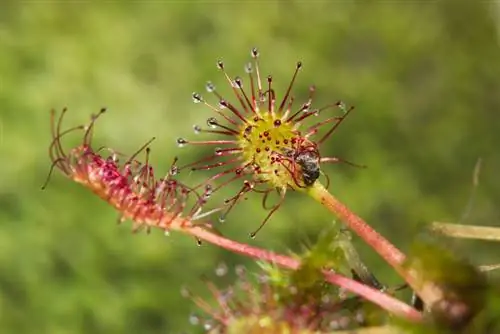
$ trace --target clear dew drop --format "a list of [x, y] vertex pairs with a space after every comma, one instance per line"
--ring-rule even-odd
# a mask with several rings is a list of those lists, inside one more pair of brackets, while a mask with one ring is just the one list
[[236, 88], [240, 89], [244, 87], [243, 86], [242, 79], [240, 77], [236, 77], [232, 82], [233, 87]]
[[331, 320], [329, 324], [329, 328], [332, 330], [338, 330], [340, 329], [340, 325], [338, 320]]
[[227, 274], [228, 270], [228, 269], [227, 265], [223, 262], [222, 262], [218, 264], [215, 270], [215, 274], [219, 277], [225, 276]]
[[212, 185], [208, 184], [205, 187], [204, 197], [207, 199], [213, 194], [213, 189]]
[[267, 100], [266, 94], [262, 93], [259, 93], [259, 101], [262, 102], [268, 101]]
[[195, 92], [192, 95], [193, 102], [195, 103], [199, 103], [203, 101], [203, 99], [201, 95]]
[[217, 63], [217, 68], [221, 70], [224, 69], [224, 64], [222, 60], [218, 60]]
[[193, 130], [195, 134], [199, 134], [202, 130], [200, 126], [198, 125], [193, 125]]
[[253, 72], [253, 68], [251, 63], [247, 63], [246, 65], [245, 63], [244, 69], [247, 74], [248, 72], [248, 74]]
[[269, 277], [268, 276], [264, 274], [259, 274], [261, 275], [257, 275], [257, 279], [258, 283], [263, 284], [264, 284], [268, 283], [269, 279]]
[[213, 329], [214, 327], [214, 325], [212, 321], [208, 320], [204, 322], [203, 326], [204, 330], [209, 331]]
[[239, 277], [240, 275], [240, 277], [245, 275], [246, 273], [246, 267], [243, 265], [237, 265], [235, 268], [235, 272]]
[[251, 55], [254, 59], [255, 58], [259, 57], [260, 54], [257, 48], [255, 47], [253, 47], [251, 51]]
[[164, 232], [164, 236], [167, 237], [171, 236], [170, 235], [170, 231], [166, 230]]
[[177, 138], [176, 142], [178, 146], [178, 147], [182, 148], [183, 147], [188, 143], [187, 140], [181, 137], [179, 138]]
[[339, 101], [337, 104], [337, 105], [339, 108], [340, 109], [345, 113], [347, 112], [346, 105], [343, 101]]
[[223, 109], [227, 108], [227, 101], [223, 100], [220, 100], [219, 103], [219, 109]]
[[226, 215], [225, 214], [221, 214], [218, 219], [219, 223], [225, 223], [226, 219]]
[[180, 291], [182, 297], [186, 298], [190, 298], [191, 296], [190, 290], [187, 287], [183, 286]]
[[200, 317], [196, 314], [191, 314], [189, 317], [189, 323], [192, 325], [199, 325], [201, 321]]
[[207, 124], [210, 128], [215, 129], [217, 127], [218, 123], [216, 118], [212, 117], [211, 117], [207, 119]]
[[355, 319], [357, 323], [361, 324], [365, 323], [366, 319], [364, 312], [360, 311], [358, 311], [355, 316]]
[[170, 169], [170, 175], [173, 176], [177, 175], [179, 173], [179, 169], [178, 167], [174, 165], [174, 167], [173, 165]]
[[302, 111], [305, 112], [309, 112], [311, 105], [311, 103], [309, 102], [305, 103], [304, 104], [302, 107]]
[[215, 91], [216, 87], [211, 81], [208, 81], [206, 84], [206, 88], [207, 92], [211, 93]]
[[214, 154], [218, 156], [220, 156], [224, 153], [223, 152], [222, 148], [217, 148], [214, 150]]
[[345, 329], [349, 326], [350, 322], [350, 318], [346, 316], [344, 316], [339, 319], [340, 328]]

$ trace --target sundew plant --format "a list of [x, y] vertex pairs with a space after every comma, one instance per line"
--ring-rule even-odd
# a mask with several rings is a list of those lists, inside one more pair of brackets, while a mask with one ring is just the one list
[[[296, 98], [295, 84], [308, 65], [298, 61], [287, 79], [261, 71], [260, 63], [266, 61], [257, 48], [251, 48], [248, 62], [239, 74], [230, 73], [224, 61], [218, 60], [214, 69], [220, 72], [220, 79], [205, 83], [206, 93], [193, 92], [192, 98], [206, 113], [206, 125], [193, 125], [194, 138], [180, 137], [175, 142], [186, 151], [195, 146], [209, 147], [213, 153], [194, 161], [185, 161], [180, 150], [166, 173], [161, 174], [151, 164], [151, 144], [155, 138], [137, 145], [137, 150], [128, 155], [94, 141], [93, 135], [99, 128], [99, 121], [106, 113], [105, 108], [91, 116], [87, 124], [72, 126], [65, 125], [66, 109], [51, 112], [49, 154], [52, 164], [44, 189], [48, 186], [55, 170], [80, 184], [105, 201], [119, 213], [119, 223], [130, 221], [134, 231], [159, 229], [166, 233], [179, 232], [194, 238], [202, 257], [202, 248], [209, 244], [257, 260], [259, 272], [250, 274], [244, 267], [236, 267], [237, 281], [228, 288], [219, 287], [217, 282], [206, 281], [213, 300], [202, 299], [185, 288], [183, 293], [198, 306], [204, 315], [190, 317], [191, 322], [211, 333], [391, 333], [437, 332], [492, 333], [499, 329], [498, 320], [490, 316], [490, 297], [498, 298], [498, 289], [485, 277], [484, 268], [477, 268], [455, 255], [441, 243], [425, 239], [416, 240], [409, 254], [405, 254], [333, 195], [336, 190], [323, 166], [336, 163], [337, 168], [352, 168], [361, 173], [365, 165], [350, 158], [325, 155], [322, 144], [335, 140], [338, 127], [349, 127], [349, 118], [361, 116], [348, 101], [336, 100], [326, 105], [316, 105], [315, 96], [324, 93], [311, 86], [304, 101]], [[337, 223], [318, 232], [316, 241], [299, 254], [286, 255], [253, 245], [253, 238], [265, 238], [267, 224], [273, 224], [273, 215], [282, 205], [291, 191], [300, 193], [301, 206], [324, 206]], [[401, 286], [387, 286], [373, 275], [370, 264], [364, 263], [351, 242], [352, 238], [359, 238], [385, 261], [401, 278]], [[247, 240], [235, 240], [225, 237], [223, 222], [231, 223], [241, 200], [262, 200], [262, 215], [240, 218], [238, 222], [254, 227]], [[229, 184], [236, 184], [238, 191], [221, 202], [216, 201], [214, 195]], [[64, 148], [68, 136], [79, 136], [81, 142], [75, 148]], [[192, 184], [184, 176], [193, 173], [203, 175], [204, 181]], [[228, 85], [233, 95], [223, 96], [218, 90], [219, 85]], [[287, 82], [285, 91], [274, 88], [277, 81]], [[410, 291], [414, 297], [410, 299], [399, 291]], [[279, 198], [273, 204], [270, 197]], [[448, 227], [455, 231], [460, 226]]]

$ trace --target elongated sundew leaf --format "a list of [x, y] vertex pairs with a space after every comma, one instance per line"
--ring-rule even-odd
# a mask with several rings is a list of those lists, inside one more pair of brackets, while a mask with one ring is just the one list
[[492, 265], [482, 265], [478, 267], [481, 272], [488, 272], [493, 271], [499, 269], [500, 269], [500, 264], [494, 264]]
[[496, 241], [500, 241], [500, 227], [494, 227], [471, 225], [465, 225], [449, 223], [439, 222], [433, 222], [430, 227], [432, 231], [449, 237], [470, 239], [474, 239]]

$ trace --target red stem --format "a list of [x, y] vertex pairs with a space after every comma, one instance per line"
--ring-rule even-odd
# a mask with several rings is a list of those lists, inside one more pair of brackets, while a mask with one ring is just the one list
[[443, 293], [441, 289], [431, 282], [423, 282], [422, 277], [417, 271], [411, 268], [403, 266], [407, 256], [381, 235], [362, 219], [334, 197], [322, 184], [316, 182], [313, 186], [307, 189], [308, 194], [343, 221], [346, 225], [370, 246], [390, 265], [394, 268], [417, 293], [427, 305], [431, 305], [442, 298]]
[[318, 201], [339, 218], [353, 231], [375, 250], [387, 262], [399, 272], [400, 272], [400, 267], [407, 257], [398, 249], [362, 219], [354, 213], [331, 194], [317, 181], [308, 191], [313, 198]]
[[[349, 278], [329, 272], [325, 272], [325, 279], [332, 284], [339, 286], [368, 300], [386, 310], [394, 314], [409, 320], [417, 322], [422, 320], [422, 314], [410, 306], [395, 298], [380, 291]], [[295, 270], [299, 268], [301, 263], [296, 259], [235, 241], [216, 234], [204, 228], [196, 226], [186, 227], [185, 232], [197, 238], [231, 251], [237, 253], [253, 258], [273, 263], [285, 268]]]

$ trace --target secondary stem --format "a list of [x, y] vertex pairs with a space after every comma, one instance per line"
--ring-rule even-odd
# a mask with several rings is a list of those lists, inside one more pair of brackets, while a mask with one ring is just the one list
[[431, 282], [423, 282], [419, 273], [412, 269], [406, 269], [403, 265], [406, 260], [406, 256], [397, 248], [362, 219], [334, 197], [321, 183], [317, 182], [307, 190], [308, 194], [334, 214], [355, 233], [377, 252], [388, 264], [394, 268], [419, 295], [426, 304], [431, 305], [442, 298], [443, 294], [440, 288], [435, 285]]
[[406, 256], [390, 242], [381, 235], [367, 223], [334, 197], [323, 185], [317, 182], [308, 190], [309, 195], [319, 202], [339, 218], [353, 231], [375, 250], [386, 261], [399, 272], [401, 264], [405, 261]]
[[[386, 310], [394, 314], [416, 322], [422, 320], [422, 314], [410, 306], [393, 297], [354, 280], [340, 275], [329, 272], [325, 272], [325, 279], [332, 284], [339, 286], [368, 300]], [[204, 228], [196, 226], [192, 226], [185, 229], [185, 232], [195, 237], [228, 250], [253, 258], [273, 263], [285, 268], [295, 270], [299, 268], [301, 263], [296, 259], [235, 241], [216, 234]]]

